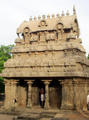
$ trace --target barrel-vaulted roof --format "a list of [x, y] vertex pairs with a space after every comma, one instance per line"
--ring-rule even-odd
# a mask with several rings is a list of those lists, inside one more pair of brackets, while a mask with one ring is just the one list
[[56, 30], [57, 28], [57, 24], [62, 24], [63, 25], [63, 29], [73, 28], [79, 35], [79, 30], [78, 23], [76, 15], [73, 15], [69, 16], [71, 15], [61, 16], [56, 16], [56, 18], [53, 14], [52, 17], [47, 17], [47, 19], [44, 15], [42, 18], [38, 17], [38, 19], [34, 17], [33, 21], [31, 18], [29, 21], [25, 21], [19, 26], [17, 30], [17, 34], [22, 33], [23, 33], [24, 29], [24, 28], [28, 27], [30, 30], [30, 32], [35, 32], [40, 31], [44, 30], [42, 31], [47, 30]]

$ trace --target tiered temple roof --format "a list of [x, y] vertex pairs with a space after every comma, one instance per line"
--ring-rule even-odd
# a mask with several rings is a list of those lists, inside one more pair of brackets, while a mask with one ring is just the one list
[[5, 68], [2, 74], [3, 77], [74, 77], [72, 76], [81, 77], [89, 77], [89, 62], [86, 58], [85, 55], [85, 51], [81, 43], [82, 43], [80, 37], [79, 39], [80, 32], [77, 18], [75, 8], [73, 8], [73, 15], [69, 15], [68, 11], [65, 16], [63, 12], [62, 11], [62, 15], [57, 14], [56, 17], [53, 14], [50, 18], [49, 14], [47, 17], [43, 15], [41, 18], [40, 15], [37, 19], [35, 16], [33, 20], [31, 17], [29, 21], [25, 21], [18, 27], [17, 32], [18, 37], [15, 41], [16, 45], [13, 49], [12, 52], [13, 55], [11, 59], [10, 59], [4, 64]]

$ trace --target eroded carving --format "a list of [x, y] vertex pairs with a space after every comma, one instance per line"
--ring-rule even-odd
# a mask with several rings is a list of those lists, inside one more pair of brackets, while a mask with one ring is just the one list
[[46, 20], [41, 20], [38, 26], [41, 27], [46, 27], [47, 25], [47, 24]]
[[56, 38], [56, 32], [55, 31], [53, 32], [45, 32], [46, 34], [46, 41], [49, 41], [57, 39]]

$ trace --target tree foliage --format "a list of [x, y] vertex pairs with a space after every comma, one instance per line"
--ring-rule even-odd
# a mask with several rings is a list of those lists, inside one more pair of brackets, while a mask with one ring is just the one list
[[89, 59], [89, 53], [87, 58]]
[[[11, 59], [11, 51], [14, 45], [10, 45], [6, 46], [2, 45], [1, 47], [0, 45], [0, 74], [4, 68], [4, 62], [6, 62], [10, 57]], [[3, 79], [4, 78], [0, 77], [0, 92], [3, 92], [4, 90], [4, 86]]]

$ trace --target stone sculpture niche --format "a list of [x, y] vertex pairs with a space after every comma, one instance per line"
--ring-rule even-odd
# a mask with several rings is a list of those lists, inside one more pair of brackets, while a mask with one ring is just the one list
[[59, 22], [57, 25], [57, 36], [58, 40], [61, 40], [62, 39], [63, 29], [63, 24]]
[[39, 39], [39, 35], [36, 31], [35, 33], [31, 33], [30, 43], [32, 44], [33, 42], [37, 42]]
[[47, 43], [49, 41], [54, 41], [56, 38], [56, 31], [49, 31], [44, 33], [46, 34], [45, 37], [46, 35], [46, 39]]
[[22, 33], [24, 40], [25, 43], [29, 43], [30, 41], [30, 29], [27, 27], [25, 27], [23, 31], [23, 35]]

